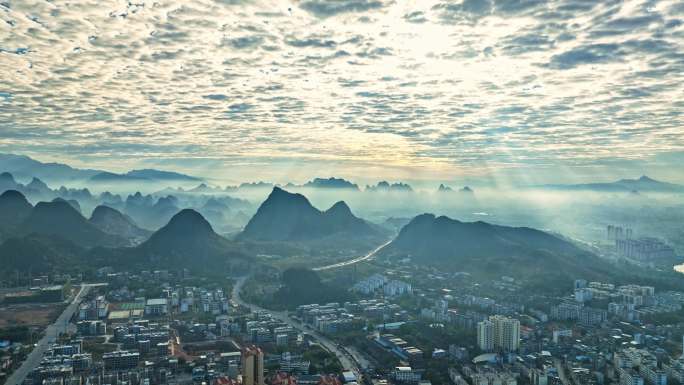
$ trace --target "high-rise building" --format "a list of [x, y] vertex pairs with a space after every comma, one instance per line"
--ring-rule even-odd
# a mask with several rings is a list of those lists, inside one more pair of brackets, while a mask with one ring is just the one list
[[506, 317], [499, 315], [489, 316], [489, 319], [478, 323], [478, 345], [482, 351], [490, 351], [497, 350], [507, 352], [518, 351], [520, 344], [520, 322], [516, 319]]
[[519, 349], [520, 341], [520, 324], [519, 320], [510, 318], [503, 316], [496, 315], [489, 318], [493, 322], [494, 330], [494, 335], [495, 347], [507, 352], [517, 351]]
[[241, 360], [243, 378], [242, 385], [265, 385], [264, 376], [264, 362], [263, 364], [264, 355], [261, 349], [255, 346], [243, 348]]
[[477, 323], [477, 335], [478, 345], [481, 350], [486, 352], [494, 350], [493, 323], [488, 320], [484, 320]]

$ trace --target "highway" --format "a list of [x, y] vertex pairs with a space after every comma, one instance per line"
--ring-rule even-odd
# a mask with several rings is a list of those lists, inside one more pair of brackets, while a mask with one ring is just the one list
[[335, 354], [345, 370], [350, 370], [355, 373], [360, 382], [362, 370], [367, 368], [368, 362], [359, 352], [354, 349], [348, 350], [314, 330], [308, 328], [302, 323], [289, 317], [287, 311], [275, 311], [262, 308], [256, 305], [245, 302], [240, 295], [243, 286], [248, 277], [245, 276], [238, 279], [236, 283], [233, 287], [232, 298], [237, 304], [248, 308], [254, 311], [261, 311], [269, 313], [275, 318], [300, 331], [308, 334], [325, 349]]
[[389, 240], [371, 251], [367, 254], [363, 256], [355, 258], [341, 262], [329, 265], [314, 268], [311, 270], [318, 271], [327, 270], [347, 266], [363, 261], [367, 260], [373, 257], [378, 252], [383, 248], [392, 242], [392, 240]]
[[47, 327], [44, 335], [31, 352], [22, 364], [8, 379], [5, 384], [8, 385], [17, 385], [22, 384], [25, 379], [32, 370], [39, 365], [50, 344], [55, 342], [60, 333], [64, 333], [68, 327], [70, 320], [78, 308], [81, 298], [87, 294], [91, 287], [96, 286], [100, 286], [103, 284], [86, 284], [81, 286], [80, 290], [69, 305], [65, 309], [55, 322]]

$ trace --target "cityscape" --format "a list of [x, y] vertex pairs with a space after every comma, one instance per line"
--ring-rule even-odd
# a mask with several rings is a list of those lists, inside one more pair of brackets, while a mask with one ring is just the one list
[[0, 0], [0, 385], [684, 385], [684, 2], [669, 0]]

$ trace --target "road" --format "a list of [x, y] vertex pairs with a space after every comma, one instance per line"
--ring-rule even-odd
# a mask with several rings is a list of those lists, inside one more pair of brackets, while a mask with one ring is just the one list
[[392, 240], [389, 240], [371, 251], [367, 254], [363, 256], [341, 262], [329, 265], [314, 268], [311, 270], [318, 271], [326, 270], [347, 266], [363, 261], [367, 260], [373, 257], [378, 252], [383, 248], [392, 242]]
[[38, 366], [49, 346], [56, 341], [60, 333], [64, 333], [68, 327], [70, 320], [78, 308], [81, 298], [88, 293], [91, 287], [103, 285], [101, 284], [87, 284], [81, 286], [80, 290], [71, 302], [53, 324], [47, 327], [44, 335], [31, 352], [22, 364], [8, 379], [5, 384], [8, 385], [17, 385], [22, 384], [24, 380], [33, 369]]
[[571, 385], [572, 381], [566, 376], [566, 373], [565, 368], [561, 360], [557, 358], [554, 358], [554, 365], [557, 371], [562, 384], [567, 385]]
[[232, 298], [237, 304], [248, 308], [254, 311], [261, 311], [269, 313], [275, 318], [300, 331], [309, 334], [317, 342], [327, 350], [336, 355], [344, 369], [353, 371], [360, 381], [362, 369], [365, 369], [368, 361], [357, 351], [352, 349], [348, 350], [342, 347], [338, 346], [338, 344], [314, 330], [306, 328], [304, 324], [289, 317], [287, 311], [275, 311], [262, 308], [256, 305], [245, 302], [240, 295], [243, 286], [248, 277], [245, 276], [238, 279], [233, 287]]

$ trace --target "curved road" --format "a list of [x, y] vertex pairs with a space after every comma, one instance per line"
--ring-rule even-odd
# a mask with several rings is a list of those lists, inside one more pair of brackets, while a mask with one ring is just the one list
[[275, 318], [301, 332], [304, 332], [310, 335], [322, 346], [329, 351], [336, 355], [344, 369], [353, 371], [360, 382], [362, 370], [366, 368], [367, 362], [362, 356], [356, 358], [353, 353], [361, 354], [355, 351], [350, 352], [333, 341], [314, 330], [306, 328], [304, 324], [289, 317], [287, 311], [275, 311], [263, 308], [246, 302], [241, 298], [240, 293], [248, 277], [247, 275], [239, 278], [233, 287], [232, 294], [232, 299], [238, 304], [248, 308], [253, 311], [258, 311], [270, 313]]
[[347, 266], [363, 261], [370, 259], [382, 249], [393, 241], [391, 239], [371, 251], [367, 254], [363, 256], [354, 258], [349, 260], [333, 264], [315, 268], [311, 270], [318, 271], [326, 270]]

